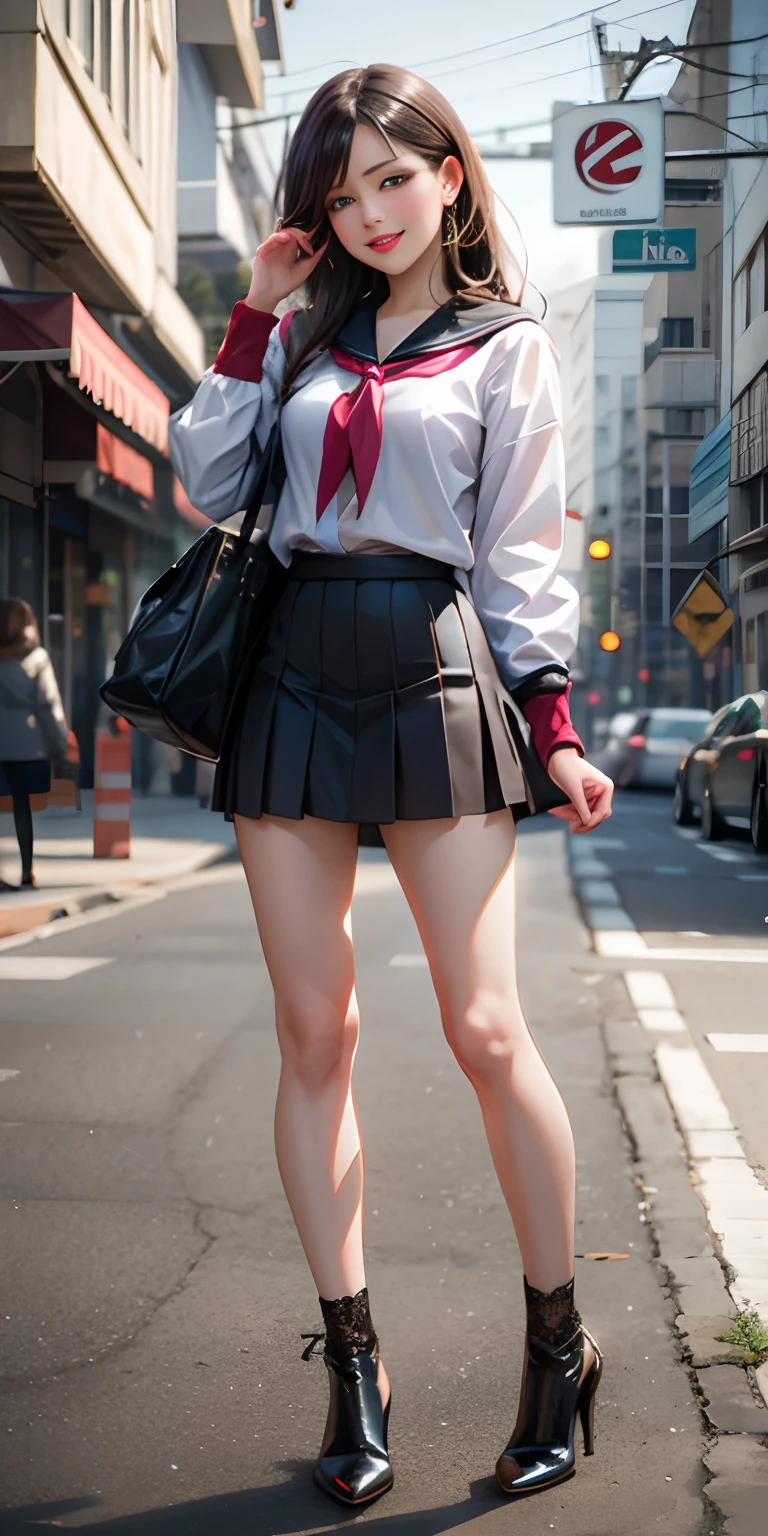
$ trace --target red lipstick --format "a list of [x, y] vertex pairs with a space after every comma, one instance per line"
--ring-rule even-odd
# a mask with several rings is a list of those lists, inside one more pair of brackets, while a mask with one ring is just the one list
[[368, 248], [380, 253], [388, 252], [394, 248], [402, 237], [403, 231], [395, 234], [388, 234], [376, 237], [367, 243]]

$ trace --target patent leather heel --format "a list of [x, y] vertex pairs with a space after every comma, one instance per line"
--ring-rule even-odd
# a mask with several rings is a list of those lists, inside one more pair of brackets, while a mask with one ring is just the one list
[[603, 1362], [599, 1347], [585, 1329], [584, 1334], [595, 1351], [595, 1361], [581, 1384], [578, 1407], [584, 1442], [584, 1455], [589, 1456], [594, 1454], [594, 1410], [597, 1387], [601, 1378]]
[[314, 1480], [322, 1490], [344, 1504], [359, 1506], [377, 1498], [393, 1486], [393, 1473], [388, 1453], [388, 1427], [392, 1400], [391, 1394], [383, 1410], [378, 1385], [378, 1356], [362, 1351], [336, 1361], [327, 1351], [324, 1357], [329, 1376], [330, 1400], [327, 1423], [320, 1454], [314, 1470]]
[[[602, 1357], [597, 1343], [586, 1330], [581, 1329], [564, 1345], [556, 1348], [527, 1336], [518, 1418], [511, 1437], [496, 1466], [497, 1481], [504, 1492], [510, 1494], [530, 1494], [565, 1480], [575, 1473], [574, 1435], [577, 1412], [581, 1420], [586, 1455], [592, 1455], [594, 1448], [594, 1406], [596, 1390], [602, 1371]], [[596, 1358], [583, 1378], [585, 1340], [592, 1348]]]

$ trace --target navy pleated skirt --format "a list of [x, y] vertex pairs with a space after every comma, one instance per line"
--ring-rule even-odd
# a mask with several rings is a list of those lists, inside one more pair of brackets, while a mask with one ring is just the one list
[[293, 819], [309, 815], [335, 821], [368, 824], [480, 814], [508, 806], [525, 815], [531, 807], [510, 723], [510, 711], [518, 713], [501, 683], [479, 619], [447, 564], [420, 556], [338, 556], [317, 554], [296, 556], [260, 646], [238, 688], [227, 743], [217, 770], [212, 802], [213, 809], [254, 818], [267, 814]]

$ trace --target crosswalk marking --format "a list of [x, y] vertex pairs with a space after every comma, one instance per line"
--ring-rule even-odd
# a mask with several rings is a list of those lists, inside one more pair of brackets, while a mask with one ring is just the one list
[[724, 1033], [720, 1032], [708, 1033], [705, 1037], [715, 1050], [719, 1052], [750, 1053], [768, 1053], [768, 1034]]
[[30, 955], [16, 956], [0, 956], [0, 981], [65, 981], [85, 972], [113, 963], [112, 958], [34, 956]]

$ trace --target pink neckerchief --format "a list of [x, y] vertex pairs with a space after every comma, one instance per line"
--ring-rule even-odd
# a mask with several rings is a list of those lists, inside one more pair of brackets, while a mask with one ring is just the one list
[[325, 429], [316, 507], [317, 521], [337, 492], [351, 464], [356, 487], [359, 517], [369, 493], [381, 451], [384, 386], [389, 381], [406, 377], [429, 377], [460, 365], [477, 350], [471, 343], [432, 352], [424, 356], [380, 363], [361, 360], [331, 345], [329, 352], [335, 363], [345, 370], [361, 375], [361, 382], [352, 392], [340, 394], [331, 407]]

